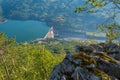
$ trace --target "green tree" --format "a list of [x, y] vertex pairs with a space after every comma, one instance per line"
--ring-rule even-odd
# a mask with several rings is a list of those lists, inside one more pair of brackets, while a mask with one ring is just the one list
[[[5, 34], [4, 33], [0, 33], [0, 66], [2, 66], [0, 70], [2, 80], [3, 79], [4, 80], [5, 79], [9, 80], [10, 79], [10, 75], [7, 63], [6, 62], [6, 58], [7, 54], [6, 54], [9, 46], [11, 46], [15, 41], [15, 39], [14, 38], [9, 40], [8, 40]], [[3, 71], [4, 74], [2, 74]], [[6, 76], [6, 78], [3, 77]]]
[[112, 42], [120, 37], [120, 26], [115, 24], [112, 24], [108, 25], [101, 25], [97, 28], [106, 33], [106, 38], [108, 43], [112, 43]]
[[75, 12], [87, 11], [88, 12], [94, 12], [94, 11], [107, 5], [112, 3], [117, 9], [120, 9], [120, 0], [85, 0], [85, 5], [83, 6], [79, 6], [81, 7], [76, 8]]
[[[85, 5], [83, 6], [79, 6], [81, 7], [76, 8], [75, 12], [81, 12], [85, 11], [83, 12], [95, 13], [96, 11], [99, 12], [99, 10], [103, 9], [103, 12], [106, 12], [106, 10], [104, 10], [104, 7], [109, 4], [114, 6], [112, 6], [113, 11], [108, 13], [112, 14], [111, 19], [114, 21], [108, 25], [101, 24], [103, 25], [98, 26], [98, 30], [99, 29], [104, 32], [106, 33], [107, 42], [111, 43], [112, 42], [120, 37], [120, 32], [119, 34], [120, 30], [120, 26], [116, 23], [116, 20], [117, 16], [115, 16], [119, 13], [120, 9], [120, 0], [85, 0]], [[110, 22], [107, 21], [109, 21], [108, 19], [105, 23], [105, 24]], [[109, 8], [108, 6], [108, 9], [112, 9], [110, 8], [112, 7]], [[107, 10], [109, 11], [111, 10]]]

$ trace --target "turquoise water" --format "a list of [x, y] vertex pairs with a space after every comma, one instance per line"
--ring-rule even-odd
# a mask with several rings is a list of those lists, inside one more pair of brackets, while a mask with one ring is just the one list
[[16, 41], [18, 42], [29, 41], [34, 40], [38, 38], [43, 38], [46, 34], [50, 28], [49, 28], [45, 22], [33, 21], [32, 20], [24, 21], [9, 20], [5, 23], [1, 24], [0, 25], [0, 32], [3, 32], [7, 34], [8, 38], [10, 38], [16, 36]]

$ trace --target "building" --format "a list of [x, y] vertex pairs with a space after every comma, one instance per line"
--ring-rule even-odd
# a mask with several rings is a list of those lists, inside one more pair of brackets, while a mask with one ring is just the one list
[[53, 27], [52, 26], [46, 35], [45, 35], [44, 39], [50, 38], [54, 38], [54, 36], [55, 36]]
[[32, 42], [41, 43], [39, 44], [44, 43], [44, 40], [50, 38], [54, 38], [55, 36], [53, 27], [51, 27], [43, 38], [37, 38], [36, 40], [32, 40], [34, 41]]

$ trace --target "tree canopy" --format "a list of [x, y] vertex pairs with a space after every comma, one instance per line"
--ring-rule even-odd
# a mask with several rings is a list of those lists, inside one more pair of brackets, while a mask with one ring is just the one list
[[120, 0], [85, 0], [85, 6], [81, 6], [77, 8], [76, 8], [75, 12], [79, 12], [83, 11], [92, 12], [100, 8], [102, 8], [110, 4], [114, 5], [115, 8], [120, 9]]
[[[77, 13], [83, 12], [87, 12], [92, 13], [99, 12], [103, 11], [101, 12], [103, 13], [108, 11], [109, 14], [111, 14], [111, 16], [109, 16], [109, 18], [104, 22], [98, 26], [98, 30], [99, 28], [102, 32], [106, 33], [106, 38], [107, 42], [111, 43], [112, 41], [113, 43], [113, 40], [119, 39], [120, 35], [119, 37], [120, 33], [118, 32], [120, 32], [120, 28], [119, 23], [116, 23], [116, 18], [118, 18], [117, 15], [118, 14], [120, 13], [120, 0], [85, 0], [85, 4], [84, 5], [80, 5], [80, 7], [77, 7], [75, 11], [76, 13], [79, 12]], [[112, 18], [112, 22], [108, 22], [111, 20]], [[107, 8], [107, 9], [104, 8], [108, 7]], [[112, 12], [111, 10], [112, 8]]]
[[52, 70], [54, 66], [60, 62], [61, 62], [64, 57], [64, 55], [58, 54], [60, 55], [53, 54], [42, 45], [35, 45], [22, 43], [20, 44], [14, 44], [15, 40], [14, 38], [12, 39], [8, 39], [6, 35], [4, 33], [0, 33], [0, 80], [48, 80], [48, 76], [49, 77]]

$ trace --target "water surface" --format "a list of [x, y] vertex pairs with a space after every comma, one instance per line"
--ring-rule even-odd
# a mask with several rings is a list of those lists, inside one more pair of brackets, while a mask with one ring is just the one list
[[34, 20], [22, 21], [13, 20], [9, 20], [5, 23], [0, 24], [0, 32], [3, 32], [7, 34], [8, 38], [10, 38], [16, 36], [16, 41], [18, 42], [29, 41], [34, 40], [38, 38], [43, 38], [46, 34], [50, 28], [49, 28], [45, 22], [33, 21]]

